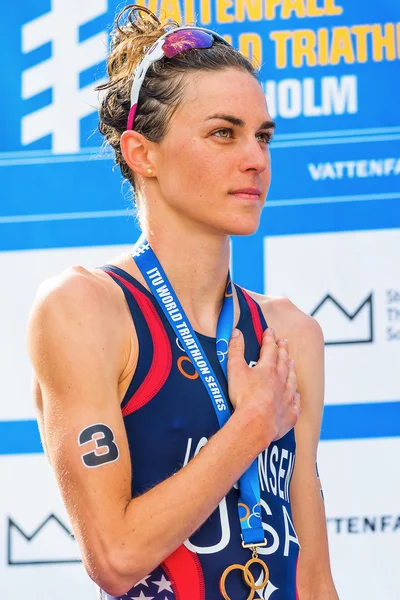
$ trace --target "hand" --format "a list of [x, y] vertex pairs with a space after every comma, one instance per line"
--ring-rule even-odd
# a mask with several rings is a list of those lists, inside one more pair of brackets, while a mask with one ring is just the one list
[[244, 339], [242, 333], [238, 330], [234, 330], [230, 341], [228, 355], [228, 378], [229, 396], [236, 412], [245, 411], [247, 415], [251, 415], [250, 423], [254, 426], [254, 434], [264, 449], [273, 441], [280, 439], [296, 424], [300, 414], [300, 396], [297, 392], [297, 383], [295, 366], [293, 361], [289, 361], [288, 346], [286, 339], [276, 341], [274, 331], [268, 328], [263, 335], [259, 361], [251, 369], [246, 363], [244, 357]]

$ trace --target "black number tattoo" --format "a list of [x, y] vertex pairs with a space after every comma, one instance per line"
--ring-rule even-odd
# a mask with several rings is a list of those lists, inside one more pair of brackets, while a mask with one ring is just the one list
[[81, 431], [78, 437], [78, 442], [80, 446], [93, 441], [95, 442], [96, 446], [95, 450], [84, 454], [81, 456], [84, 465], [90, 468], [97, 467], [107, 463], [113, 462], [117, 460], [119, 456], [119, 451], [114, 439], [114, 433], [106, 424], [98, 423], [87, 427]]

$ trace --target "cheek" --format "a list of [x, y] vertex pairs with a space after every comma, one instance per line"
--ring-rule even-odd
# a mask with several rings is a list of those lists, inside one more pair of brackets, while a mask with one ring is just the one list
[[215, 176], [217, 165], [214, 157], [197, 140], [188, 140], [176, 145], [170, 151], [168, 162], [169, 171], [174, 177], [175, 181], [181, 185], [189, 187], [192, 192], [197, 188], [203, 188], [212, 185], [212, 180]]

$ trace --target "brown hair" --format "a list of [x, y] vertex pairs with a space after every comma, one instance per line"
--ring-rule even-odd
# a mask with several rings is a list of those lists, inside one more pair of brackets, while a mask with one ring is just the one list
[[[120, 138], [126, 127], [130, 106], [130, 92], [135, 70], [146, 52], [157, 39], [167, 31], [181, 25], [174, 21], [161, 22], [148, 8], [134, 4], [129, 4], [117, 15], [111, 35], [111, 44], [107, 64], [108, 82], [98, 86], [96, 90], [104, 90], [99, 109], [99, 130], [109, 144], [115, 151], [115, 162], [120, 168], [122, 175], [135, 187], [133, 175], [122, 154], [120, 146]], [[257, 79], [254, 67], [246, 58], [232, 47], [216, 41], [211, 48], [198, 50], [194, 49], [182, 53], [171, 59], [162, 58], [149, 68], [140, 91], [137, 112], [135, 117], [134, 130], [142, 134], [151, 141], [158, 142], [165, 136], [170, 118], [182, 100], [185, 88], [185, 73], [192, 71], [213, 71], [234, 68], [248, 72]]]

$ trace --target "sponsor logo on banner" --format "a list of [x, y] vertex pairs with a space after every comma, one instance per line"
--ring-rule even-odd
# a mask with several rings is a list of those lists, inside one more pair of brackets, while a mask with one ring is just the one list
[[400, 341], [400, 289], [388, 289], [386, 292], [386, 311], [387, 315], [386, 338], [388, 342], [396, 341]]
[[[398, 600], [400, 596], [398, 564], [400, 536], [399, 485], [397, 474], [400, 448], [400, 436], [376, 439], [334, 440], [321, 443], [318, 450], [318, 465], [324, 490], [327, 519], [327, 525], [332, 571], [340, 600]], [[339, 348], [330, 348], [334, 351], [345, 351], [348, 347], [344, 346]], [[361, 349], [373, 347], [370, 345], [357, 347]]]
[[387, 534], [396, 533], [400, 534], [400, 514], [382, 514], [384, 515], [366, 516], [336, 517], [331, 517], [327, 518], [328, 533], [332, 534], [342, 535], [345, 534]]
[[322, 328], [326, 344], [326, 404], [341, 404], [395, 402], [399, 400], [399, 389], [396, 375], [400, 358], [400, 287], [398, 283], [398, 267], [394, 257], [400, 254], [400, 230], [395, 229], [360, 231], [265, 237], [265, 270], [266, 294], [286, 296], [304, 312], [313, 316]]
[[373, 293], [366, 297], [354, 311], [350, 312], [331, 294], [326, 294], [322, 300], [311, 312], [310, 314], [316, 318], [320, 324], [324, 332], [325, 340], [325, 345], [344, 344], [356, 344], [373, 342]]
[[391, 157], [382, 159], [335, 161], [315, 164], [309, 162], [308, 168], [311, 178], [315, 181], [350, 179], [361, 179], [375, 177], [381, 177], [396, 176], [400, 175], [400, 158], [395, 158]]
[[20, 565], [45, 564], [76, 563], [81, 562], [78, 546], [71, 532], [61, 520], [55, 514], [50, 514], [45, 520], [40, 523], [32, 532], [28, 532], [12, 518], [8, 516], [8, 536], [7, 561], [10, 566]]

